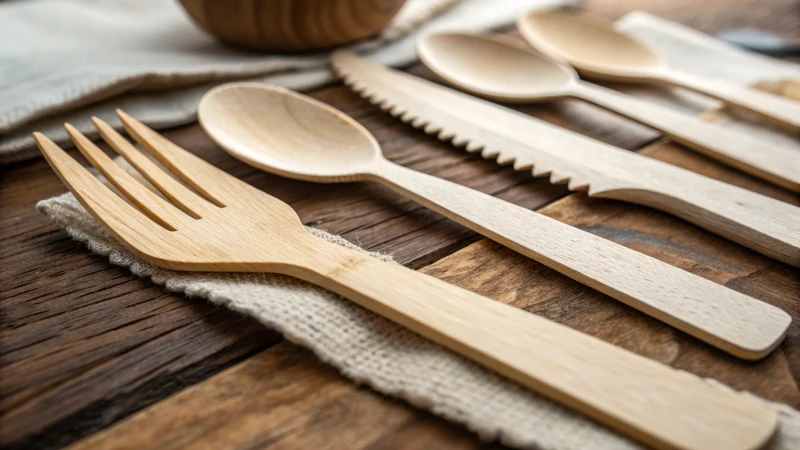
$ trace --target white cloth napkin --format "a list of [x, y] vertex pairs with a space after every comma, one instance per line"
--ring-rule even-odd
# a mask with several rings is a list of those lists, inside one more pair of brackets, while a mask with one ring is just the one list
[[[222, 80], [250, 78], [298, 90], [310, 89], [334, 79], [327, 66], [327, 53], [304, 55], [264, 55], [236, 50], [221, 44], [195, 26], [176, 0], [30, 0], [0, 3], [0, 164], [40, 156], [31, 135], [34, 130], [43, 132], [58, 143], [70, 143], [62, 124], [68, 121], [90, 137], [97, 135], [89, 119], [95, 115], [120, 128], [113, 109], [121, 108], [154, 128], [162, 128], [189, 123], [195, 120], [196, 106], [202, 94]], [[390, 25], [375, 38], [355, 44], [352, 49], [361, 52], [373, 52], [376, 59], [385, 64], [402, 65], [415, 60], [413, 41], [419, 33], [438, 29], [483, 30], [512, 23], [515, 17], [528, 9], [575, 4], [575, 0], [409, 0]]]

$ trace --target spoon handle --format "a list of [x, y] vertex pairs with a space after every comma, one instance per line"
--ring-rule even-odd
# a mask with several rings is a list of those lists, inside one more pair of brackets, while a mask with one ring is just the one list
[[684, 373], [546, 319], [395, 264], [387, 263], [314, 237], [309, 244], [309, 266], [301, 277], [345, 297], [542, 395], [578, 411], [651, 446], [664, 449], [739, 450], [762, 448], [776, 430], [777, 412], [742, 395], [712, 387], [697, 377]]
[[787, 148], [760, 141], [740, 132], [725, 129], [719, 126], [636, 98], [601, 86], [583, 82], [578, 84], [572, 95], [623, 115], [661, 131], [674, 140], [705, 155], [750, 174], [795, 192], [800, 192], [800, 153], [795, 149]]
[[791, 320], [785, 312], [775, 307], [613, 242], [497, 198], [448, 181], [410, 170], [384, 160], [378, 170], [379, 181], [397, 190], [418, 202], [489, 238], [710, 344], [741, 358], [758, 359], [770, 352], [782, 339]]
[[800, 131], [800, 102], [796, 102], [768, 93], [744, 86], [736, 85], [687, 73], [669, 70], [658, 74], [658, 80], [671, 84], [694, 90], [718, 99], [734, 107], [752, 112], [768, 121], [787, 128], [792, 131]]

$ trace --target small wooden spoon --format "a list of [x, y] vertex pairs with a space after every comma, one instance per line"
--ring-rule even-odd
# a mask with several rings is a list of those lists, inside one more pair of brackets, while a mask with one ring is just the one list
[[631, 118], [661, 131], [676, 141], [731, 166], [793, 191], [800, 192], [800, 152], [762, 142], [742, 133], [733, 131], [638, 99], [603, 87], [581, 81], [575, 71], [569, 66], [541, 56], [525, 46], [502, 37], [461, 33], [440, 33], [426, 35], [417, 41], [417, 53], [428, 68], [443, 79], [458, 88], [490, 100], [506, 102], [540, 102], [562, 97], [580, 98]]
[[201, 124], [212, 139], [230, 154], [252, 166], [295, 179], [327, 183], [358, 181], [378, 182], [514, 250], [725, 351], [746, 359], [762, 358], [779, 344], [792, 319], [779, 309], [648, 256], [535, 212], [463, 186], [402, 167], [385, 159], [375, 138], [356, 121], [331, 107], [300, 94], [273, 86], [253, 83], [233, 83], [212, 90], [201, 100], [198, 113]]
[[519, 30], [532, 46], [546, 55], [567, 61], [585, 75], [611, 81], [660, 83], [679, 86], [700, 92], [723, 101], [734, 107], [752, 112], [766, 119], [795, 131], [800, 130], [800, 104], [757, 90], [697, 76], [670, 68], [651, 47], [631, 36], [614, 29], [612, 24], [595, 18], [554, 11], [529, 12], [520, 17], [517, 24]]

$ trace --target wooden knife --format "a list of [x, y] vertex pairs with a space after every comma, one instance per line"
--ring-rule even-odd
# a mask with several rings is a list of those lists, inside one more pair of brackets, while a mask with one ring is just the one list
[[587, 192], [589, 196], [626, 201], [652, 207], [670, 213], [763, 254], [800, 268], [800, 208], [639, 154], [621, 149], [569, 131], [510, 109], [399, 71], [376, 64], [346, 51], [337, 51], [332, 57], [333, 67], [346, 84], [372, 103], [413, 126], [473, 153], [479, 152], [485, 159], [496, 159], [499, 164], [513, 164], [514, 170], [531, 170], [535, 177], [549, 175], [552, 183], [567, 183], [570, 190]]

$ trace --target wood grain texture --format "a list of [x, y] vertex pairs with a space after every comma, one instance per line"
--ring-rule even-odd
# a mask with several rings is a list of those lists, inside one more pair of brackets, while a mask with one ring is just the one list
[[575, 96], [616, 112], [659, 130], [674, 141], [730, 166], [775, 184], [793, 192], [800, 192], [800, 160], [792, 149], [760, 141], [740, 132], [728, 132], [717, 126], [702, 120], [675, 113], [668, 109], [649, 104], [604, 87], [587, 83], [582, 83]]
[[515, 170], [532, 172], [535, 177], [547, 177], [554, 184], [566, 184], [571, 191], [587, 191], [589, 196], [633, 202], [666, 211], [778, 260], [800, 267], [800, 236], [797, 225], [800, 221], [800, 209], [779, 201], [630, 152], [589, 139], [516, 112], [497, 104], [376, 64], [347, 51], [335, 51], [331, 59], [333, 67], [344, 81], [363, 97], [393, 116], [470, 153], [476, 153], [501, 165], [513, 165]]
[[657, 53], [640, 40], [614, 29], [613, 23], [589, 15], [566, 13], [559, 11], [538, 11], [529, 13], [518, 21], [518, 27], [527, 40], [539, 51], [554, 58], [562, 58], [588, 77], [611, 81], [646, 83], [658, 83], [683, 87], [717, 98], [735, 109], [748, 111], [771, 123], [785, 127], [792, 131], [800, 131], [800, 105], [787, 99], [748, 87], [733, 85], [723, 81], [690, 74], [667, 66]]
[[[0, 273], [2, 415], [0, 419], [0, 439], [7, 448], [53, 448], [90, 434], [279, 341], [280, 337], [238, 314], [171, 295], [88, 252], [33, 209], [36, 201], [64, 192], [64, 187], [42, 159], [0, 168]], [[464, 274], [447, 269], [448, 259], [425, 270], [449, 272], [448, 280], [498, 293], [505, 300], [666, 363], [799, 408], [800, 347], [796, 325], [776, 353], [757, 364], [742, 363], [704, 345], [533, 262], [497, 266], [509, 286], [498, 286], [495, 280], [471, 276], [476, 267], [492, 268], [503, 247], [486, 242], [459, 256], [474, 262]], [[423, 267], [478, 239], [476, 234], [380, 186], [361, 184], [322, 186], [267, 175], [236, 161], [217, 148], [196, 125], [170, 131], [166, 136], [228, 172], [288, 202], [306, 223], [342, 235], [370, 249], [390, 253], [410, 267]], [[665, 214], [612, 201], [594, 200], [567, 205], [557, 217], [783, 308], [798, 321], [797, 295], [800, 279], [792, 269]], [[292, 427], [273, 434], [266, 421], [250, 424], [278, 446], [282, 439], [352, 449], [487, 448], [464, 429], [346, 382], [348, 394], [300, 408]], [[534, 209], [565, 195], [566, 189], [470, 156], [421, 133], [415, 133], [339, 85], [314, 92], [313, 96], [353, 115], [377, 137], [389, 159], [407, 167], [454, 181]], [[795, 39], [800, 38], [798, 6], [795, 0], [669, 0], [588, 0], [588, 11], [613, 20], [634, 9], [642, 9], [711, 33], [730, 27], [752, 26]], [[517, 109], [626, 149], [637, 149], [659, 137], [653, 131], [582, 102], [568, 100]], [[665, 161], [796, 204], [799, 198], [671, 144], [647, 150]], [[308, 401], [307, 393], [325, 389], [330, 369], [316, 369], [310, 378], [278, 376], [281, 364], [260, 381], [275, 379], [297, 383], [296, 394], [281, 398], [286, 410]], [[175, 437], [175, 428], [161, 427], [158, 436], [129, 433], [110, 443], [134, 442], [148, 448]], [[193, 421], [194, 430], [214, 431], [225, 412], [212, 421]], [[371, 444], [348, 444], [362, 435], [381, 434]], [[348, 406], [362, 401], [383, 406], [358, 412]], [[312, 362], [312, 355], [286, 343], [284, 348]], [[543, 300], [531, 305], [516, 299], [539, 294]], [[148, 427], [179, 418], [159, 416]], [[191, 417], [196, 410], [183, 408], [172, 413]], [[409, 71], [430, 77], [419, 64]], [[275, 404], [257, 408], [267, 416]], [[519, 287], [531, 280], [538, 280], [536, 287]], [[496, 249], [481, 259], [485, 246]], [[245, 394], [238, 401], [257, 399]], [[204, 439], [201, 431], [191, 439]]]
[[496, 102], [531, 103], [569, 97], [585, 100], [659, 130], [673, 140], [738, 169], [754, 175], [795, 192], [800, 192], [800, 161], [795, 150], [752, 137], [747, 134], [722, 127], [696, 117], [680, 113], [617, 91], [580, 80], [575, 70], [567, 64], [536, 53], [529, 45], [517, 42], [505, 36], [482, 34], [444, 32], [428, 34], [416, 41], [417, 52], [422, 62], [442, 79], [458, 89]]
[[[711, 387], [702, 380], [537, 316], [417, 272], [314, 237], [302, 227], [298, 217], [287, 204], [236, 179], [178, 146], [123, 112], [117, 111], [126, 131], [166, 168], [196, 192], [177, 183], [146, 158], [140, 158], [137, 168], [169, 201], [146, 188], [68, 123], [67, 129], [79, 150], [125, 197], [117, 195], [42, 133], [33, 134], [46, 160], [85, 209], [128, 250], [149, 263], [172, 270], [275, 273], [299, 278], [334, 292], [548, 398], [584, 414], [632, 438], [657, 448], [711, 450], [722, 448], [749, 450], [762, 448], [777, 431], [779, 413], [744, 396]], [[313, 117], [317, 128], [344, 124], [354, 129], [328, 138], [351, 146], [362, 132], [321, 105], [280, 89], [276, 93], [302, 102], [302, 109], [291, 111], [296, 115]], [[106, 124], [96, 119], [108, 143], [119, 153], [138, 152]], [[755, 308], [741, 303], [720, 308], [746, 308], [753, 319], [764, 313]], [[309, 140], [307, 136], [287, 136], [283, 139]], [[781, 336], [788, 322], [783, 321], [779, 329]], [[772, 339], [765, 344], [770, 349], [777, 344]], [[376, 148], [368, 149], [367, 162]], [[757, 340], [759, 353], [764, 343]]]
[[406, 169], [385, 159], [377, 142], [358, 122], [325, 104], [286, 89], [254, 83], [233, 83], [211, 90], [200, 102], [198, 118], [205, 131], [230, 154], [251, 165], [282, 176], [315, 182], [334, 183], [364, 180], [380, 183], [475, 231], [715, 346], [745, 359], [759, 359], [780, 344], [791, 318], [783, 311], [646, 256], [524, 208], [451, 182]]
[[[101, 448], [138, 449], [158, 441], [161, 449], [180, 449], [201, 444], [210, 448], [251, 448], [273, 446], [280, 448], [313, 448], [317, 447], [365, 449], [436, 448], [437, 442], [453, 449], [471, 449], [477, 446], [473, 438], [466, 433], [433, 416], [421, 415], [404, 405], [355, 386], [309, 352], [290, 343], [281, 343], [210, 379], [140, 413], [118, 426], [97, 434], [69, 448], [76, 450]], [[347, 428], [341, 426], [341, 417], [347, 417]]]
[[225, 42], [245, 48], [264, 51], [300, 51], [313, 50], [345, 44], [370, 36], [384, 27], [404, 4], [406, 0], [230, 0], [223, 3], [212, 0], [181, 0], [181, 4], [200, 27]]
[[[315, 409], [307, 410], [308, 392], [340, 388], [344, 381], [327, 368], [299, 375], [293, 370], [285, 379], [279, 370], [268, 370], [289, 358], [319, 365], [307, 351], [287, 343], [273, 348], [224, 373], [80, 443], [74, 448], [87, 449], [99, 446], [130, 448], [143, 447], [163, 442], [198, 443], [207, 436], [242, 436], [247, 442], [235, 441], [233, 448], [248, 448], [252, 442], [307, 442], [318, 436], [346, 436], [332, 439], [332, 445], [356, 449], [390, 448], [410, 441], [424, 448], [478, 448], [481, 444], [464, 436], [461, 427], [428, 417], [414, 409], [351, 384], [332, 402], [323, 394]], [[785, 343], [772, 356], [756, 364], [742, 362], [713, 349], [607, 297], [491, 241], [485, 239], [420, 270], [421, 271], [548, 318], [682, 370], [717, 379], [737, 389], [749, 391], [768, 399], [800, 407], [800, 329], [795, 322]], [[638, 206], [574, 194], [538, 211], [605, 237], [786, 309], [796, 318], [800, 317], [800, 276], [789, 267], [742, 248], [672, 216]], [[737, 172], [678, 146], [660, 143], [643, 150], [648, 155], [798, 204], [796, 196]], [[281, 405], [301, 413], [274, 426], [276, 412], [275, 402], [253, 401], [281, 388]], [[413, 442], [405, 430], [419, 426], [419, 417], [436, 426], [415, 434]], [[243, 403], [250, 406], [245, 413], [254, 420], [230, 421], [223, 418], [242, 414]], [[324, 420], [332, 408], [336, 411], [336, 421]], [[183, 437], [182, 429], [203, 431]], [[213, 405], [211, 413], [202, 413], [202, 405]], [[290, 379], [293, 390], [284, 389]], [[314, 418], [322, 416], [320, 426]], [[366, 445], [359, 437], [372, 441]]]
[[[4, 265], [0, 285], [2, 313], [0, 387], [3, 414], [0, 418], [0, 444], [13, 448], [45, 448], [70, 443], [278, 341], [280, 337], [256, 322], [230, 311], [201, 302], [186, 302], [88, 252], [35, 210], [36, 201], [62, 193], [65, 188], [44, 160], [1, 167], [0, 200], [0, 254]], [[479, 239], [477, 234], [381, 186], [360, 184], [321, 186], [264, 174], [226, 155], [195, 125], [166, 133], [169, 138], [231, 174], [289, 203], [305, 223], [342, 236], [371, 250], [389, 253], [409, 267], [422, 267]], [[407, 133], [406, 127], [361, 100], [344, 85], [315, 91], [314, 98], [333, 104], [358, 120], [376, 136], [388, 158], [407, 167], [438, 176], [508, 200], [530, 209], [542, 206], [568, 193], [565, 188], [497, 167], [479, 158], [464, 154], [428, 136]], [[523, 107], [522, 111], [633, 150], [657, 137], [651, 130], [578, 103], [567, 102], [555, 105]], [[134, 363], [140, 370], [129, 371]]]

